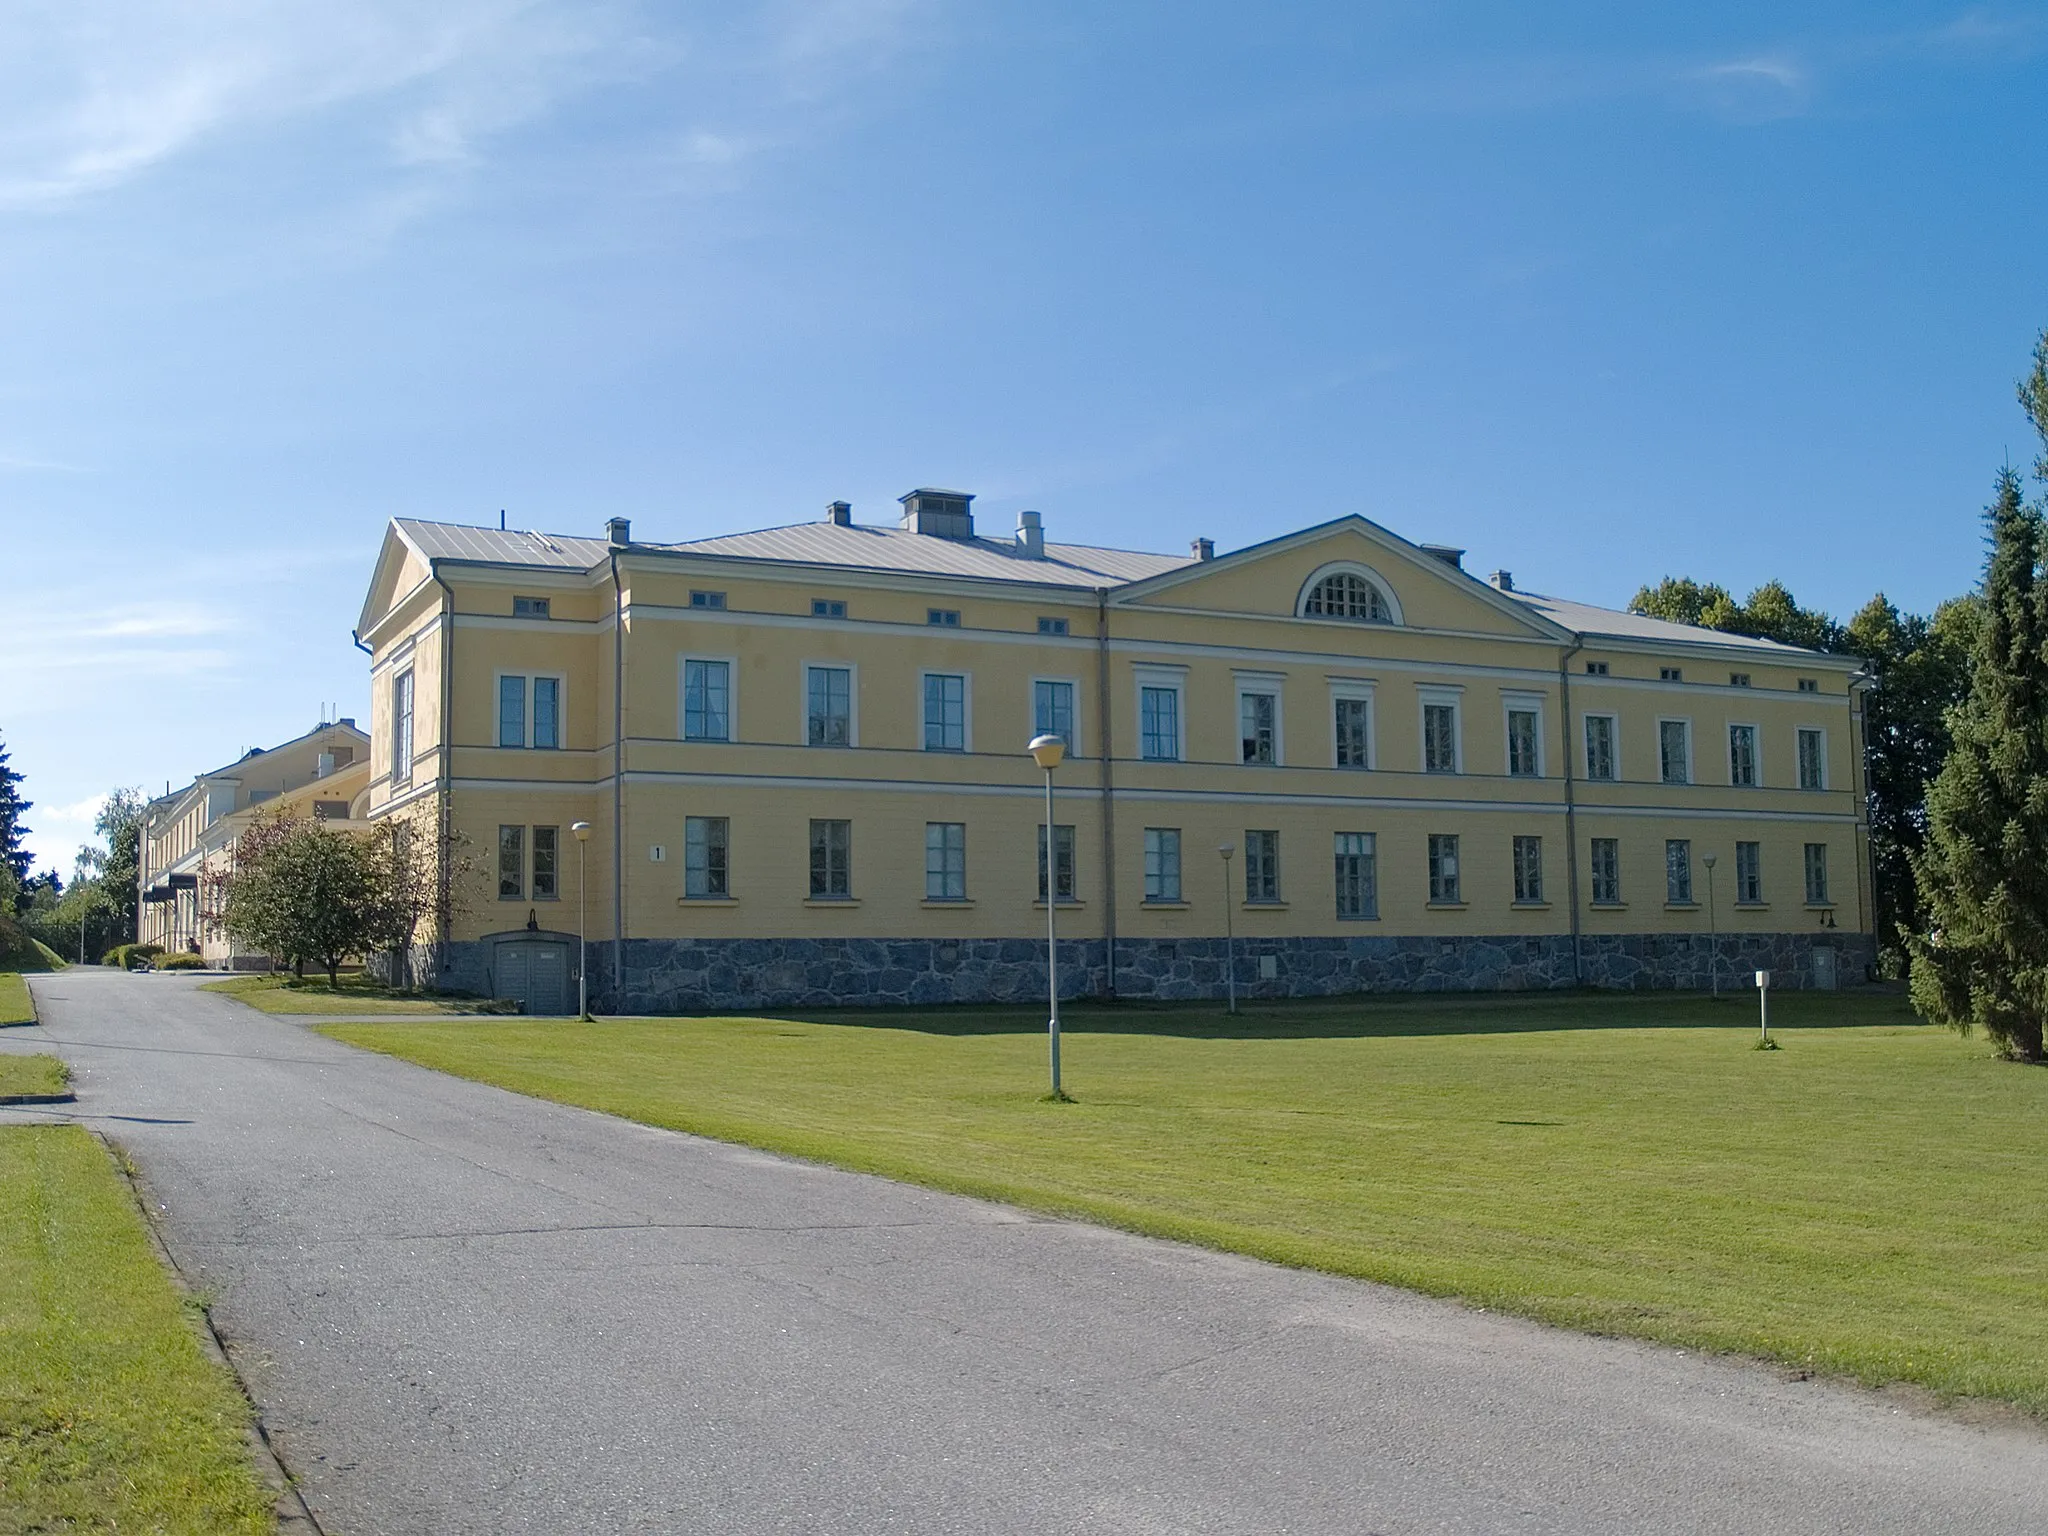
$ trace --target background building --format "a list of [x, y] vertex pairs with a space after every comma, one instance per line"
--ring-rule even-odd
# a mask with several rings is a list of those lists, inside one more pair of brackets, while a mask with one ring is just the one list
[[1241, 991], [1266, 996], [1383, 989], [1706, 985], [1716, 958], [1729, 984], [1766, 965], [1786, 984], [1832, 986], [1871, 964], [1856, 662], [1517, 591], [1507, 572], [1476, 580], [1453, 549], [1413, 544], [1354, 516], [1219, 557], [1206, 539], [1176, 557], [1049, 542], [1034, 512], [1006, 539], [976, 537], [968, 494], [917, 490], [894, 527], [857, 524], [839, 502], [819, 522], [680, 544], [635, 543], [622, 519], [601, 539], [401, 521], [390, 524], [358, 630], [374, 657], [369, 815], [431, 818], [467, 847], [474, 862], [435, 963], [443, 982], [564, 1008], [573, 992], [580, 821], [585, 821], [593, 994], [609, 1009], [654, 1010], [1029, 997], [1043, 988], [1043, 782], [1023, 749], [1039, 731], [1067, 736], [1051, 874], [1074, 991], [1139, 998], [1220, 995], [1228, 902]]
[[318, 819], [340, 830], [366, 827], [370, 766], [369, 737], [345, 717], [271, 749], [252, 748], [233, 764], [200, 776], [184, 789], [167, 793], [146, 805], [138, 849], [139, 941], [204, 955], [210, 965], [240, 969], [268, 969], [270, 957], [239, 953], [226, 938], [201, 921], [203, 884], [207, 872], [231, 868], [235, 841], [259, 813], [283, 811]]

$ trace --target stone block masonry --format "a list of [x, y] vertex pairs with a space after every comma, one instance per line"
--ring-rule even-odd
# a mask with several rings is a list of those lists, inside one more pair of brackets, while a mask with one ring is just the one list
[[[1554, 990], [1578, 985], [1613, 990], [1707, 990], [1716, 958], [1723, 990], [1748, 991], [1755, 969], [1771, 970], [1775, 989], [1807, 989], [1819, 979], [1815, 950], [1830, 949], [1840, 985], [1863, 981], [1876, 957], [1867, 935], [1831, 932], [1814, 934], [1736, 933], [1719, 936], [1645, 934], [1584, 936], [1576, 978], [1568, 936], [1424, 937], [1420, 936], [1244, 937], [1235, 942], [1237, 992], [1244, 999], [1337, 996], [1349, 994]], [[1047, 995], [1043, 939], [629, 939], [624, 946], [623, 987], [614, 988], [609, 942], [590, 944], [592, 1008], [605, 1013], [695, 1013], [796, 1008], [889, 1007], [1039, 1002]], [[1217, 1000], [1227, 992], [1225, 939], [1118, 940], [1115, 994], [1130, 1001]], [[1108, 994], [1107, 946], [1100, 938], [1061, 941], [1062, 997], [1099, 998]], [[441, 971], [446, 984], [475, 986], [483, 981], [489, 940], [453, 945]]]

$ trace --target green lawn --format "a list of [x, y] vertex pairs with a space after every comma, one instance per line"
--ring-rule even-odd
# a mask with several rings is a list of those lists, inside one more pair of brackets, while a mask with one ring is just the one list
[[154, 1253], [131, 1195], [103, 1147], [80, 1126], [19, 1126], [0, 1129], [0, 1532], [162, 1533], [166, 1536], [267, 1533], [274, 1528], [270, 1498], [253, 1471], [248, 1440], [249, 1408], [234, 1381], [202, 1349], [194, 1320]]
[[35, 1015], [27, 985], [20, 973], [0, 972], [0, 1026], [35, 1022]]
[[506, 1012], [509, 1006], [484, 999], [448, 998], [397, 991], [358, 974], [343, 975], [338, 988], [330, 989], [324, 975], [300, 980], [289, 975], [248, 975], [202, 984], [200, 990], [223, 994], [267, 1013], [298, 1015], [427, 1015]]
[[57, 1057], [42, 1054], [26, 1055], [0, 1054], [0, 1097], [21, 1094], [57, 1094], [65, 1091], [69, 1082], [69, 1070]]
[[1751, 1005], [1665, 997], [1383, 999], [1259, 1007], [1233, 1026], [1216, 1011], [1073, 1010], [1067, 1021], [1067, 1083], [1079, 1104], [1042, 1102], [1045, 1044], [1038, 1015], [1015, 1012], [576, 1022], [512, 1020], [328, 1026], [336, 1038], [543, 1097], [921, 1183], [1444, 1295], [1584, 1329], [1769, 1357], [1802, 1368], [2010, 1401], [2048, 1418], [2048, 1179], [2043, 1179], [2040, 1128], [2048, 1116], [2048, 1072], [1996, 1062], [1983, 1044], [1917, 1023], [1898, 998], [1784, 995], [1773, 1002], [1783, 1049], [1757, 1052]]

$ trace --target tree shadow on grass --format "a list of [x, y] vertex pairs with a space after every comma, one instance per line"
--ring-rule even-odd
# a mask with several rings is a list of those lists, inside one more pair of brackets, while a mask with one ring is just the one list
[[[1216, 1002], [1161, 1003], [1062, 1001], [1062, 1032], [1226, 1039], [1301, 1039], [1499, 1034], [1581, 1030], [1718, 1028], [1755, 1033], [1759, 1024], [1755, 993], [1726, 996], [1719, 1002], [1693, 994], [1570, 991], [1540, 993], [1463, 993], [1376, 995], [1243, 1002], [1234, 1019]], [[949, 1036], [1042, 1033], [1047, 1024], [1045, 1007], [986, 1004], [910, 1009], [803, 1009], [748, 1015], [762, 1020], [910, 1031]], [[1928, 1028], [1899, 992], [1873, 988], [1831, 993], [1782, 993], [1771, 997], [1772, 1033], [1884, 1026]]]

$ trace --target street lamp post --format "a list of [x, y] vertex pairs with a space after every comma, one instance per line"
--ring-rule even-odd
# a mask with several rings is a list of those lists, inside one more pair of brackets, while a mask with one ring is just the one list
[[1223, 898], [1226, 927], [1226, 966], [1227, 1012], [1234, 1016], [1238, 1011], [1234, 961], [1234, 930], [1232, 907], [1231, 861], [1235, 851], [1234, 844], [1222, 844], [1217, 850], [1223, 862], [1225, 884]]
[[1051, 1095], [1055, 1100], [1064, 1098], [1061, 1072], [1058, 968], [1057, 964], [1056, 913], [1058, 894], [1057, 850], [1055, 840], [1053, 771], [1063, 762], [1066, 745], [1062, 737], [1052, 734], [1034, 736], [1027, 749], [1045, 775], [1046, 809], [1044, 828], [1045, 889], [1048, 940], [1049, 1040]]
[[590, 832], [590, 823], [578, 820], [572, 824], [571, 830], [578, 843], [579, 855], [579, 924], [578, 931], [579, 953], [578, 982], [579, 1020], [587, 1022], [592, 1020], [587, 1001], [587, 844]]
[[1710, 995], [1713, 1000], [1718, 1000], [1718, 934], [1714, 872], [1718, 857], [1711, 852], [1702, 856], [1707, 873], [1710, 920]]

